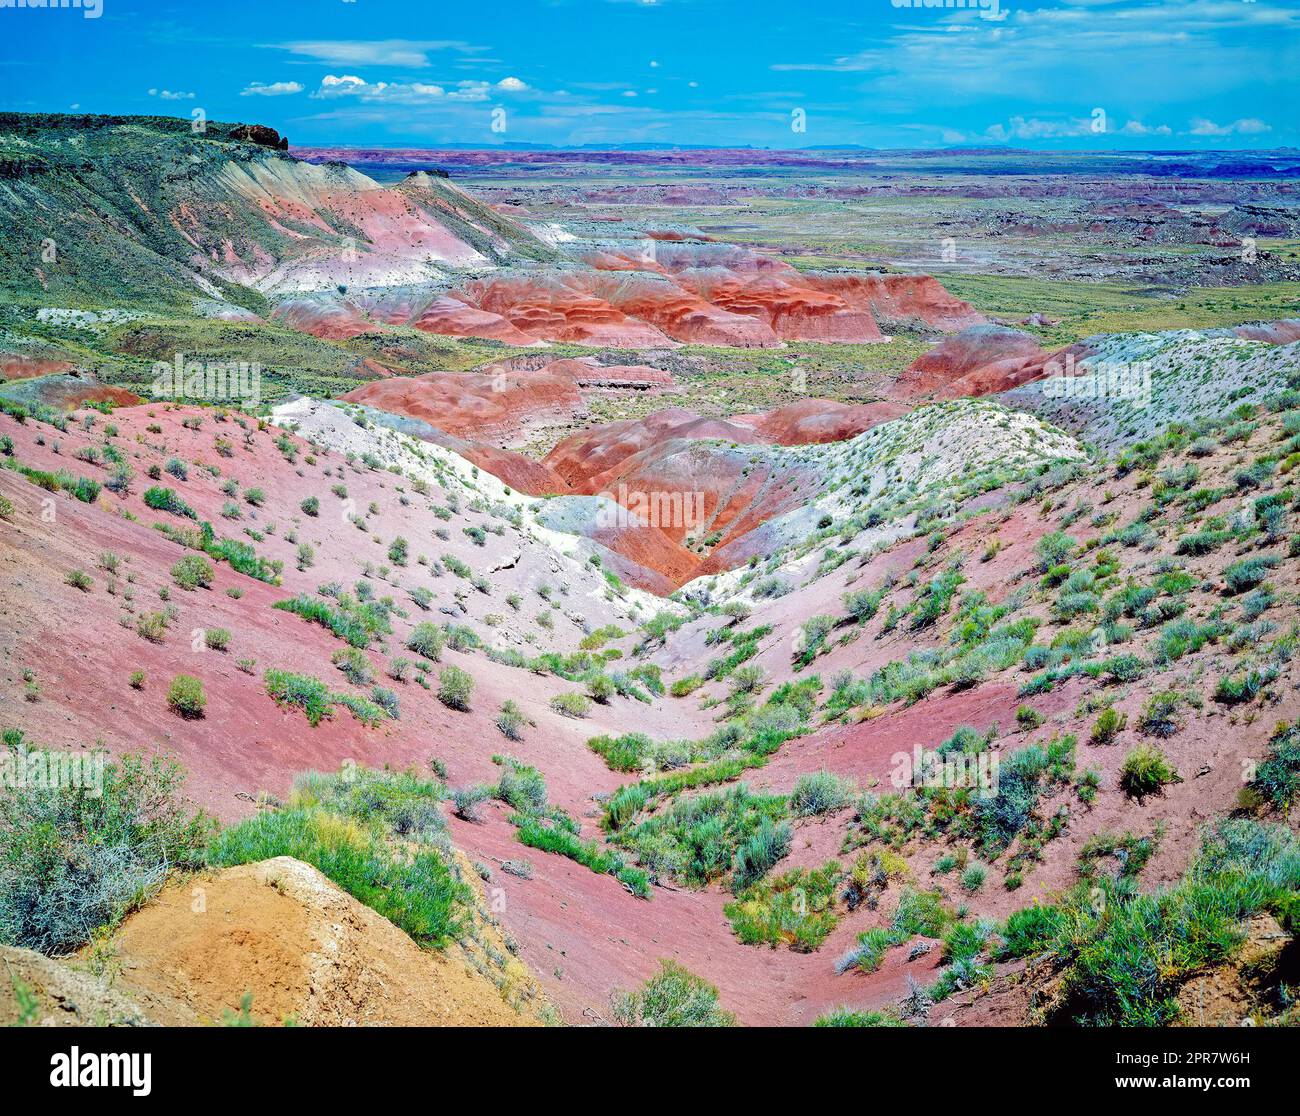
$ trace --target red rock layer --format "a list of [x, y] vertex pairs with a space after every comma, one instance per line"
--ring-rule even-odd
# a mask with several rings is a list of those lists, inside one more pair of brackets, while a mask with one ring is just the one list
[[920, 357], [898, 378], [897, 391], [906, 398], [934, 395], [944, 398], [963, 396], [980, 396], [1007, 390], [1041, 376], [1048, 357], [1035, 338], [1028, 334], [999, 326], [983, 325], [967, 329], [938, 343], [932, 350]]
[[494, 375], [445, 373], [432, 373], [416, 377], [393, 377], [372, 381], [344, 395], [342, 399], [420, 420], [450, 435], [481, 440], [485, 438], [510, 438], [518, 435], [529, 420], [544, 417], [568, 417], [581, 408], [581, 398], [571, 377], [543, 372], [519, 374], [499, 373]]
[[1284, 345], [1300, 341], [1300, 319], [1292, 318], [1269, 323], [1252, 323], [1236, 327], [1233, 332], [1243, 339], [1264, 341], [1271, 344]]

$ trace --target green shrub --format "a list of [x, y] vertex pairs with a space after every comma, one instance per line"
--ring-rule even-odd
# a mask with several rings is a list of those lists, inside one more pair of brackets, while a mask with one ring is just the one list
[[268, 669], [263, 675], [268, 694], [279, 704], [298, 707], [303, 710], [313, 728], [323, 719], [332, 716], [332, 696], [328, 687], [321, 681], [313, 677], [276, 669]]
[[[1226, 963], [1237, 954], [1245, 938], [1243, 922], [1262, 910], [1287, 918], [1300, 885], [1300, 849], [1294, 835], [1283, 825], [1264, 825], [1248, 819], [1223, 819], [1204, 832], [1200, 851], [1180, 883], [1151, 895], [1131, 896], [1111, 886], [1105, 904], [1096, 903], [1085, 886], [1054, 913], [1037, 916], [1024, 939], [1047, 939], [1064, 971], [1060, 1001], [1052, 1020], [1095, 1026], [1166, 1026], [1180, 1020], [1179, 991], [1189, 977]], [[1049, 925], [1054, 918], [1062, 924], [1058, 932]]]
[[838, 921], [832, 908], [843, 873], [838, 863], [831, 861], [821, 868], [810, 870], [795, 868], [775, 878], [762, 881], [740, 892], [723, 909], [741, 943], [752, 945], [787, 946], [797, 952], [811, 952], [819, 948]]
[[385, 610], [379, 605], [368, 602], [358, 602], [346, 594], [341, 594], [335, 607], [325, 600], [304, 594], [274, 603], [274, 608], [290, 612], [304, 619], [324, 627], [337, 637], [344, 640], [354, 648], [366, 649], [376, 637], [391, 630]]
[[670, 695], [677, 698], [684, 697], [696, 691], [703, 685], [705, 680], [699, 674], [694, 674], [673, 682], [669, 688]]
[[517, 741], [523, 738], [523, 728], [528, 721], [516, 703], [512, 700], [507, 700], [503, 705], [496, 719], [497, 726], [504, 736], [511, 741]]
[[1110, 744], [1127, 723], [1127, 715], [1119, 712], [1113, 708], [1106, 708], [1100, 714], [1092, 729], [1090, 739], [1094, 744], [1103, 745]]
[[200, 679], [190, 675], [180, 674], [173, 679], [169, 687], [167, 698], [168, 706], [185, 718], [203, 718], [207, 700]]
[[615, 1022], [622, 1026], [682, 1027], [729, 1027], [734, 1025], [734, 1015], [719, 1009], [717, 989], [672, 961], [663, 959], [659, 973], [649, 979], [638, 991], [615, 993], [611, 1013]]
[[160, 487], [150, 487], [143, 495], [144, 504], [151, 509], [164, 511], [191, 519], [197, 520], [197, 516], [193, 509], [171, 489]]
[[1269, 743], [1269, 754], [1257, 768], [1250, 787], [1253, 792], [1280, 809], [1287, 810], [1294, 801], [1300, 788], [1300, 728], [1283, 724], [1278, 726]]
[[1166, 784], [1180, 781], [1177, 773], [1165, 754], [1155, 745], [1139, 744], [1126, 755], [1120, 771], [1119, 786], [1130, 796], [1140, 799], [1159, 792]]
[[831, 772], [823, 770], [802, 774], [797, 780], [790, 796], [790, 810], [797, 816], [826, 815], [848, 804], [852, 787]]
[[1279, 558], [1261, 555], [1240, 560], [1229, 565], [1224, 571], [1224, 577], [1230, 592], [1237, 594], [1260, 585], [1266, 578], [1269, 572], [1279, 564]]
[[849, 1028], [868, 1027], [900, 1027], [906, 1025], [895, 1016], [885, 1011], [863, 1011], [842, 1007], [820, 1015], [814, 1023], [814, 1027], [845, 1027]]
[[759, 822], [757, 829], [737, 846], [731, 884], [733, 892], [737, 893], [755, 883], [774, 865], [790, 851], [791, 833], [788, 824], [774, 822], [765, 816]]
[[1046, 718], [1032, 707], [1027, 705], [1020, 705], [1016, 711], [1016, 719], [1018, 724], [1026, 730], [1031, 731], [1041, 726]]
[[551, 709], [563, 716], [580, 719], [585, 717], [589, 714], [592, 704], [591, 700], [583, 694], [571, 692], [554, 695], [549, 702]]
[[1167, 738], [1174, 735], [1181, 727], [1180, 710], [1186, 702], [1185, 696], [1175, 689], [1154, 693], [1146, 702], [1138, 720], [1138, 728], [1142, 733], [1160, 738]]
[[[159, 891], [171, 870], [197, 867], [214, 825], [209, 818], [187, 806], [179, 796], [185, 776], [179, 766], [168, 760], [127, 755], [104, 763], [102, 785], [62, 786], [0, 787], [0, 943], [60, 956], [86, 945], [100, 927], [110, 927]], [[5, 733], [5, 744], [15, 747], [22, 743], [22, 733]], [[85, 771], [89, 753], [76, 753]]]
[[508, 757], [494, 757], [501, 767], [502, 772], [495, 790], [495, 795], [521, 814], [535, 814], [544, 811], [547, 805], [547, 789], [542, 774], [535, 768]]
[[177, 586], [189, 592], [197, 588], [209, 588], [215, 577], [215, 570], [207, 560], [198, 555], [185, 555], [171, 567], [171, 575]]
[[286, 856], [311, 864], [345, 891], [405, 931], [420, 945], [440, 949], [459, 936], [464, 925], [459, 908], [471, 898], [467, 885], [457, 880], [439, 852], [424, 846], [409, 855], [391, 850], [371, 829], [340, 825], [338, 813], [317, 807], [293, 806], [288, 809], [261, 813], [223, 832], [212, 844], [208, 856], [214, 866], [232, 866]]
[[1072, 537], [1060, 531], [1056, 531], [1041, 537], [1036, 546], [1036, 550], [1039, 560], [1039, 573], [1046, 573], [1055, 566], [1064, 562], [1074, 553], [1076, 542]]
[[446, 644], [446, 635], [440, 627], [430, 622], [421, 622], [413, 628], [406, 642], [406, 648], [431, 661], [440, 661], [442, 652]]
[[438, 699], [445, 705], [455, 710], [469, 711], [475, 681], [467, 672], [455, 666], [447, 666], [439, 673]]

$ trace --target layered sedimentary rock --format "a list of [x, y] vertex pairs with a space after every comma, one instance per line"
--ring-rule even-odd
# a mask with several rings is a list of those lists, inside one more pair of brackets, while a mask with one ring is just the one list
[[933, 395], [943, 398], [984, 395], [1007, 390], [1042, 376], [1049, 357], [1032, 335], [997, 325], [978, 325], [946, 338], [916, 360], [899, 378], [897, 388], [905, 398]]

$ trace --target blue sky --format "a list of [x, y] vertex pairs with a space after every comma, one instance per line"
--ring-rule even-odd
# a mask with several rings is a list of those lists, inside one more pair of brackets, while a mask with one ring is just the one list
[[242, 0], [200, 4], [130, 0], [85, 0], [103, 11], [16, 9], [29, 0], [0, 0], [0, 107], [11, 110], [189, 114], [201, 108], [210, 119], [259, 121], [276, 127], [297, 144], [405, 146], [654, 142], [783, 148], [843, 144], [885, 147], [938, 147], [962, 144], [1081, 149], [1152, 148], [1268, 148], [1300, 144], [1300, 8], [1295, 0], [1011, 0], [557, 0], [425, 3], [414, 0]]

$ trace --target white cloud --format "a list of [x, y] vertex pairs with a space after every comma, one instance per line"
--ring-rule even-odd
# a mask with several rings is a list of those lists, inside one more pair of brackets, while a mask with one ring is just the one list
[[1147, 125], [1140, 121], [1130, 119], [1120, 130], [1121, 134], [1130, 135], [1146, 136], [1150, 135], [1167, 136], [1172, 134], [1172, 130], [1169, 126], [1164, 124], [1151, 126]]
[[249, 84], [239, 95], [244, 96], [258, 95], [265, 96], [278, 96], [296, 94], [302, 92], [304, 87], [296, 81], [280, 81], [268, 84], [255, 81]]
[[1191, 122], [1190, 129], [1186, 134], [1197, 136], [1224, 137], [1235, 134], [1244, 135], [1255, 135], [1272, 131], [1271, 126], [1256, 118], [1243, 118], [1222, 126], [1204, 118], [1194, 118]]
[[376, 41], [340, 40], [317, 40], [295, 41], [268, 45], [325, 63], [356, 65], [389, 65], [410, 68], [422, 68], [430, 65], [429, 52], [452, 51], [462, 53], [475, 53], [487, 49], [456, 40], [414, 40], [391, 39]]
[[180, 100], [194, 99], [196, 95], [194, 92], [187, 92], [173, 91], [166, 89], [151, 88], [148, 91], [149, 96], [169, 101]]
[[457, 82], [453, 88], [431, 83], [369, 82], [354, 74], [334, 75], [330, 74], [323, 78], [320, 88], [310, 95], [314, 99], [353, 98], [365, 103], [378, 103], [412, 105], [440, 102], [488, 101], [491, 87], [487, 81], [467, 80]]
[[529, 88], [527, 84], [516, 77], [511, 76], [503, 79], [497, 82], [497, 88], [508, 91], [514, 92], [527, 90]]
[[1092, 119], [1046, 120], [1013, 116], [1006, 125], [1000, 123], [990, 126], [986, 131], [986, 135], [996, 140], [1003, 141], [1010, 139], [1036, 139], [1070, 137], [1094, 134]]

